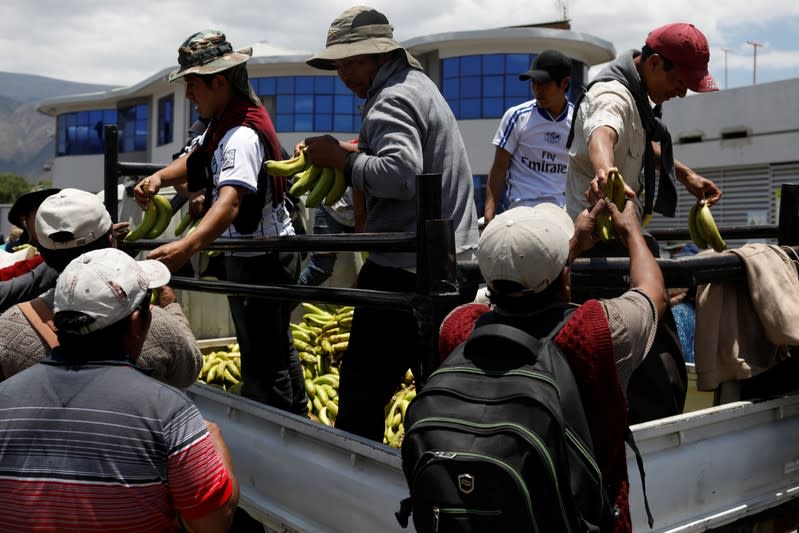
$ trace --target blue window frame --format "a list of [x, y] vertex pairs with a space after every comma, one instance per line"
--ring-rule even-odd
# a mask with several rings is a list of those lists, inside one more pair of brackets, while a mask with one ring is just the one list
[[104, 126], [108, 124], [118, 124], [118, 115], [116, 109], [99, 109], [60, 114], [56, 120], [56, 156], [102, 154], [104, 151]]
[[120, 153], [129, 152], [146, 151], [148, 146], [149, 116], [149, 105], [145, 103], [141, 103], [121, 108], [118, 111], [118, 115], [120, 138]]
[[358, 131], [360, 124], [360, 116], [358, 108], [364, 101], [356, 98], [337, 76], [294, 76], [253, 78], [251, 83], [259, 96], [273, 98], [275, 102], [274, 124], [278, 132], [316, 131], [327, 132], [349, 132]]
[[[457, 119], [500, 118], [508, 108], [523, 103], [533, 97], [529, 82], [519, 80], [518, 75], [527, 70], [536, 56], [535, 54], [486, 54], [454, 57], [443, 59], [441, 65], [442, 93]], [[569, 96], [573, 101], [584, 80], [584, 64], [573, 60], [573, 66]]]
[[158, 128], [157, 132], [158, 138], [158, 146], [173, 143], [174, 127], [174, 94], [169, 95], [158, 99]]

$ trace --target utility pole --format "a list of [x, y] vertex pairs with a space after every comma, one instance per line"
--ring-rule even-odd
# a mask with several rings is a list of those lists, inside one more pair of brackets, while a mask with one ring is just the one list
[[753, 41], [746, 40], [747, 44], [753, 45], [753, 85], [757, 84], [756, 83], [756, 72], [757, 60], [756, 62], [757, 54], [757, 48], [763, 46], [763, 44]]
[[561, 12], [561, 19], [565, 21], [566, 20], [568, 20], [568, 0], [556, 0], [556, 4], [558, 8]]
[[728, 71], [728, 61], [727, 63], [729, 49], [725, 48], [721, 48], [721, 49], [724, 53], [724, 88], [727, 89], [728, 87], [728, 75], [727, 77]]

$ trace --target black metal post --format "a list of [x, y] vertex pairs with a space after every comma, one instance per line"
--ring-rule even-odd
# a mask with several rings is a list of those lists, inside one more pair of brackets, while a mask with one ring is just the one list
[[113, 223], [118, 223], [118, 199], [117, 195], [118, 185], [118, 130], [116, 125], [104, 125], [104, 203]]
[[427, 251], [425, 231], [425, 220], [441, 219], [441, 185], [442, 174], [421, 174], [416, 176], [417, 208], [417, 223], [416, 227], [417, 249], [416, 261], [417, 275], [417, 292], [427, 294], [430, 289], [430, 280], [428, 268], [428, 262], [425, 256]]
[[427, 236], [427, 221], [441, 218], [441, 190], [442, 174], [438, 173], [416, 175], [417, 206], [416, 243], [416, 290], [419, 296], [427, 296], [427, 298], [419, 298], [419, 302], [427, 302], [428, 305], [415, 306], [413, 311], [418, 327], [418, 352], [420, 356], [420, 375], [416, 376], [418, 388], [424, 383], [432, 370], [437, 366], [438, 360], [434, 322], [435, 316], [430, 296], [433, 285], [429, 260], [429, 245], [435, 246], [435, 242]]
[[427, 259], [430, 296], [429, 322], [424, 326], [430, 329], [425, 333], [425, 337], [428, 341], [422, 354], [420, 363], [421, 371], [419, 382], [423, 383], [440, 364], [440, 356], [438, 350], [438, 326], [449, 312], [461, 302], [456, 280], [456, 255], [453, 220], [449, 219], [426, 220], [425, 227], [425, 247], [424, 254]]
[[799, 184], [782, 184], [781, 191], [778, 233], [778, 243], [781, 245], [793, 245], [799, 243]]

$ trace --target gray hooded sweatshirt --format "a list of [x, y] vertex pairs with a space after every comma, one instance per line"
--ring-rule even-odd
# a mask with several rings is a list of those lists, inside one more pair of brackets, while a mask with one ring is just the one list
[[[409, 66], [403, 54], [380, 67], [369, 91], [362, 111], [362, 122], [359, 135], [359, 150], [363, 153], [354, 160], [352, 170], [353, 189], [364, 191], [367, 205], [365, 232], [416, 232], [416, 175], [424, 173], [442, 173], [442, 218], [450, 218], [454, 221], [456, 253], [476, 248], [478, 239], [477, 215], [473, 197], [473, 178], [464, 144], [455, 117], [436, 85], [421, 71]], [[415, 268], [415, 253], [384, 253], [370, 253], [369, 260], [383, 266], [406, 268]]]

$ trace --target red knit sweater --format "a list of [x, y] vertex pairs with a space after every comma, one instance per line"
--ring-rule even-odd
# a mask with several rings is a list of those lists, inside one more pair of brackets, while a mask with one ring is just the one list
[[[614, 533], [627, 533], [632, 531], [628, 500], [629, 486], [626, 464], [625, 448], [626, 418], [627, 406], [616, 374], [615, 359], [609, 324], [601, 303], [596, 300], [589, 300], [577, 309], [554, 339], [570, 365], [580, 392], [585, 413], [593, 441], [595, 458], [601, 470], [609, 498], [615, 502], [620, 514], [615, 523]], [[470, 336], [476, 320], [490, 308], [483, 304], [467, 304], [454, 309], [442, 322], [439, 334], [439, 352], [442, 360]]]

